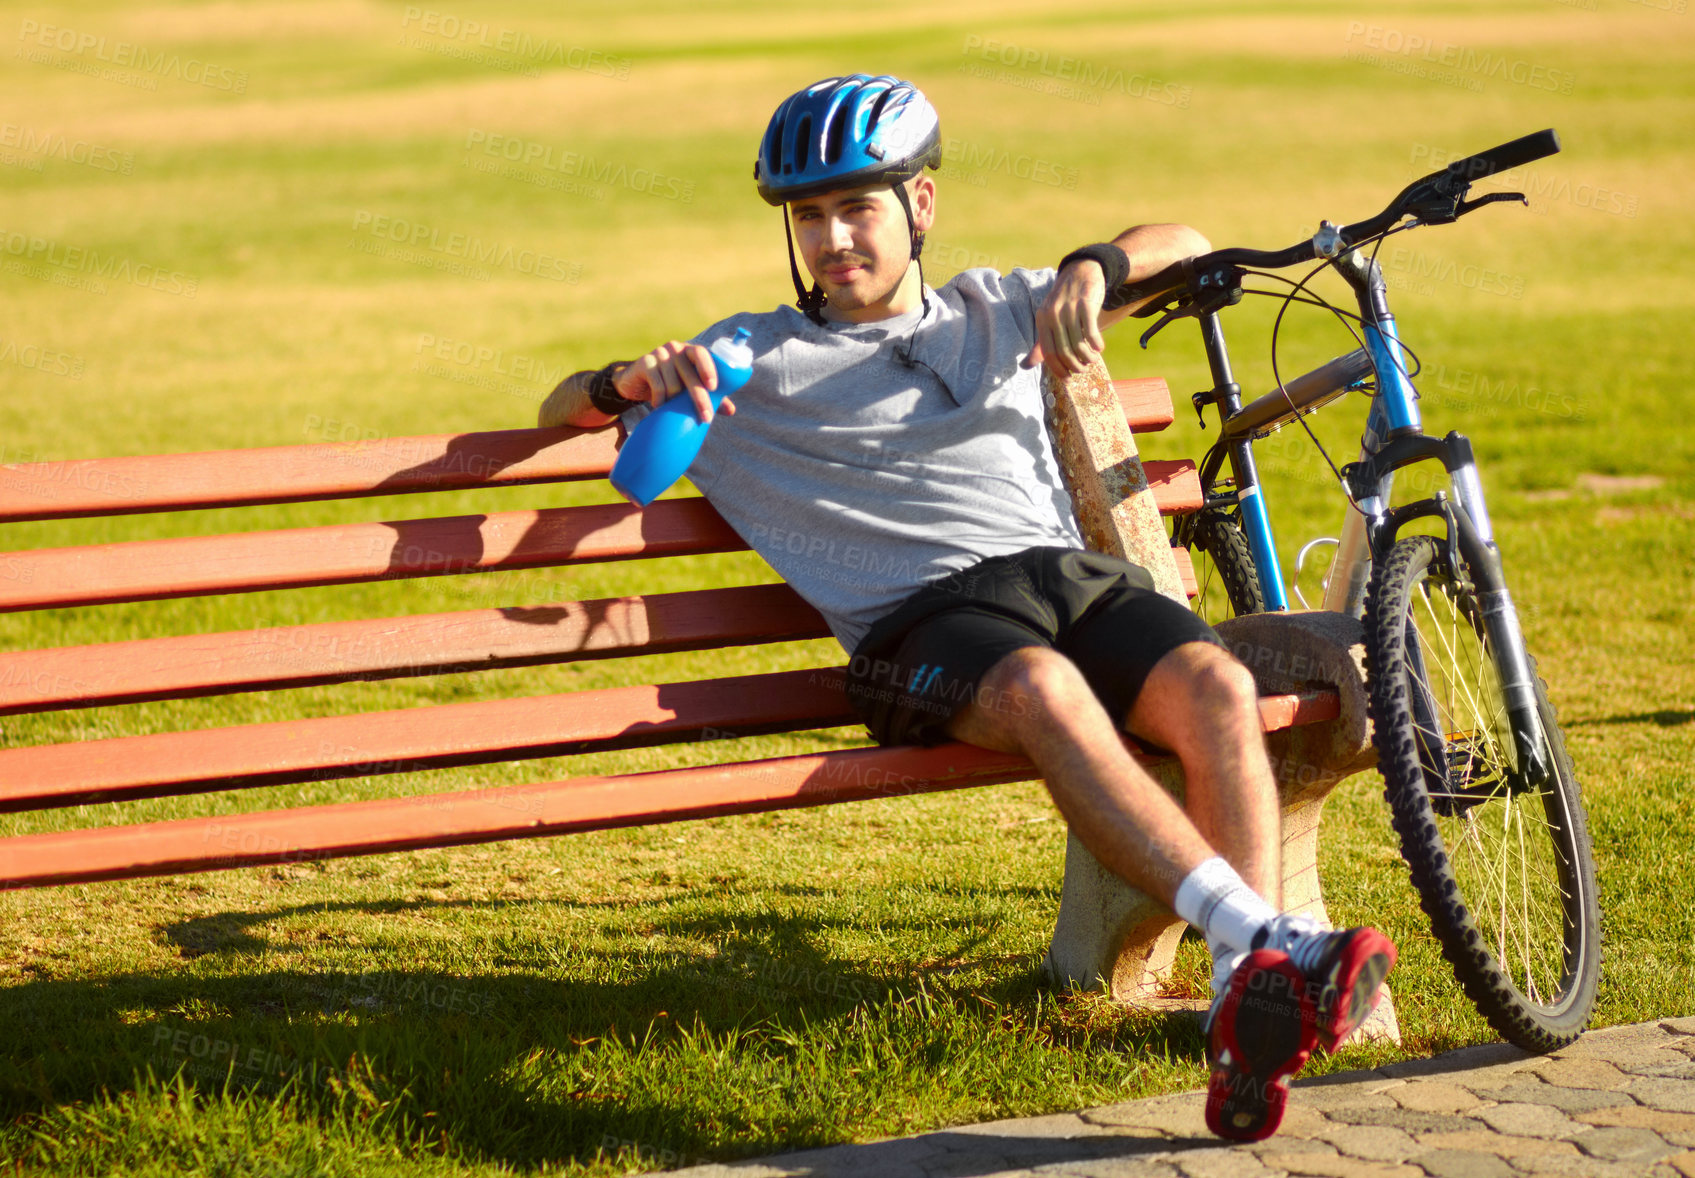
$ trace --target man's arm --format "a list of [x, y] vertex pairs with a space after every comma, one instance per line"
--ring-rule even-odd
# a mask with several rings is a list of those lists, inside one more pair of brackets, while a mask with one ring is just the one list
[[[1037, 312], [1038, 346], [1025, 361], [1027, 367], [1043, 361], [1060, 378], [1080, 372], [1099, 360], [1104, 347], [1101, 330], [1118, 322], [1147, 300], [1132, 303], [1103, 314], [1101, 310], [1106, 294], [1105, 272], [1097, 261], [1082, 258], [1063, 267], [1042, 307]], [[1177, 261], [1211, 251], [1210, 242], [1196, 230], [1181, 224], [1159, 224], [1130, 227], [1110, 243], [1124, 253], [1128, 267], [1126, 282], [1136, 282], [1149, 277]]]
[[600, 428], [616, 420], [615, 416], [595, 408], [590, 396], [596, 385], [607, 380], [624, 366], [622, 362], [596, 370], [584, 370], [573, 373], [563, 379], [543, 402], [539, 410], [537, 423], [539, 427], [571, 426], [581, 428]]
[[[700, 420], [710, 422], [713, 412], [708, 392], [716, 388], [717, 372], [705, 347], [672, 341], [631, 362], [616, 362], [598, 370], [583, 370], [566, 377], [544, 401], [538, 413], [539, 427], [567, 426], [590, 429], [604, 427], [617, 419], [621, 412], [607, 412], [620, 404], [629, 405], [646, 402], [656, 407], [669, 397], [686, 392], [694, 399]], [[728, 397], [719, 405], [719, 411], [732, 416], [736, 409]]]

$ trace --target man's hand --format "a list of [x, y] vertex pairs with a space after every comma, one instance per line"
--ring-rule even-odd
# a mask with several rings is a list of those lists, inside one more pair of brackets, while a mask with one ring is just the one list
[[[683, 344], [673, 340], [642, 356], [619, 372], [613, 383], [620, 395], [633, 402], [646, 401], [656, 408], [667, 399], [685, 392], [692, 398], [698, 418], [703, 422], [711, 422], [713, 414], [709, 393], [717, 388], [716, 368], [707, 349], [699, 344]], [[720, 408], [727, 416], [735, 413], [735, 405], [727, 398], [721, 402]]]
[[1098, 262], [1083, 258], [1064, 267], [1036, 317], [1038, 342], [1022, 363], [1027, 368], [1043, 362], [1058, 379], [1063, 379], [1087, 369], [1100, 359], [1105, 347], [1098, 318], [1106, 296], [1104, 272]]
[[[1105, 275], [1099, 263], [1084, 257], [1065, 266], [1058, 274], [1048, 297], [1036, 314], [1037, 344], [1022, 362], [1027, 369], [1042, 362], [1060, 380], [1085, 370], [1100, 359], [1104, 350], [1103, 330], [1120, 321], [1148, 300], [1131, 303], [1102, 314], [1105, 297]], [[1194, 229], [1180, 224], [1151, 224], [1128, 228], [1110, 243], [1125, 253], [1128, 264], [1127, 283], [1140, 282], [1180, 260], [1211, 251], [1209, 240]]]

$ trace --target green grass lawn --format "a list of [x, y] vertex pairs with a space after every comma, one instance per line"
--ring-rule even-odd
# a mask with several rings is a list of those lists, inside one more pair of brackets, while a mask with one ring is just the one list
[[[324, 2], [28, 9], [0, 22], [0, 384], [0, 463], [527, 426], [557, 376], [789, 298], [780, 226], [748, 182], [754, 144], [775, 101], [813, 78], [864, 67], [915, 78], [942, 109], [947, 148], [930, 280], [970, 265], [1036, 266], [1139, 221], [1186, 220], [1221, 245], [1285, 246], [1328, 219], [1358, 220], [1444, 158], [1554, 125], [1567, 151], [1517, 177], [1533, 198], [1384, 245], [1401, 332], [1421, 358], [1427, 424], [1474, 437], [1515, 595], [1583, 782], [1599, 865], [1607, 943], [1598, 1024], [1695, 1013], [1695, 870], [1685, 820], [1695, 754], [1695, 444], [1686, 425], [1690, 223], [1693, 17], [1625, 1], [1344, 5], [881, 3], [814, 11], [756, 3], [420, 6]], [[43, 1173], [626, 1172], [1029, 1114], [1197, 1086], [1205, 1073], [1193, 1023], [1043, 988], [1038, 968], [1054, 919], [1066, 836], [1040, 784], [528, 842], [0, 896], [0, 1164]], [[0, 617], [7, 649], [768, 580], [763, 563], [743, 555]], [[6, 746], [795, 667], [841, 653], [815, 642], [724, 656], [704, 653], [5, 719]], [[1333, 918], [1381, 924], [1403, 949], [1394, 984], [1404, 1046], [1354, 1049], [1317, 1067], [1350, 1067], [1491, 1038], [1455, 984], [1417, 908], [1373, 774], [1335, 793], [1320, 857]], [[0, 818], [4, 834], [496, 784], [862, 743], [848, 730], [670, 750], [648, 750]], [[584, 485], [12, 526], [7, 548], [609, 501], [609, 487]], [[1288, 430], [1265, 443], [1261, 462], [1286, 565], [1306, 539], [1335, 532], [1339, 502], [1306, 435]], [[1180, 417], [1145, 453], [1192, 456], [1208, 441], [1184, 406], [1206, 377], [1192, 326], [1179, 324], [1140, 353], [1135, 320], [1111, 337], [1115, 375], [1166, 374]], [[1278, 361], [1287, 376], [1352, 346], [1332, 320], [1308, 310], [1286, 321]], [[1268, 299], [1227, 320], [1244, 387], [1270, 387]], [[1364, 405], [1344, 400], [1313, 422], [1337, 462], [1350, 457]], [[1185, 942], [1173, 990], [1203, 993], [1205, 949]], [[492, 246], [486, 266], [450, 242]]]

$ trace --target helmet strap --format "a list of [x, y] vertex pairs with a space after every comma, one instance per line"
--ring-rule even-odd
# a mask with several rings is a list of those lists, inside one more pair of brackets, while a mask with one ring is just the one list
[[795, 258], [792, 234], [787, 207], [783, 205], [780, 210], [785, 230], [785, 236], [791, 275], [797, 295], [797, 307], [804, 312], [809, 319], [819, 326], [824, 326], [822, 310], [827, 301], [827, 297], [817, 282], [809, 292], [803, 284]]
[[921, 257], [926, 235], [916, 229], [909, 197], [906, 188], [906, 183], [902, 181], [893, 185], [893, 191], [905, 214], [909, 231], [911, 259], [917, 266], [921, 298], [921, 311], [920, 318], [908, 340], [902, 361], [909, 367], [914, 363], [912, 354], [916, 341], [918, 327], [923, 321], [929, 309], [926, 287], [924, 281]]
[[892, 189], [904, 212], [908, 226], [911, 245], [911, 256], [913, 260], [920, 260], [925, 239], [925, 234], [917, 230], [905, 182], [894, 184]]

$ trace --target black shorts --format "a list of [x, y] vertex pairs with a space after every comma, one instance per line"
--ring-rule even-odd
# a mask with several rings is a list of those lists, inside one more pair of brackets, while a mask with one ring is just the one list
[[982, 678], [994, 664], [1015, 650], [1035, 645], [1055, 649], [1075, 662], [1115, 722], [1122, 724], [1154, 664], [1175, 647], [1197, 641], [1224, 645], [1211, 628], [1189, 609], [1158, 592], [1147, 570], [1119, 558], [1083, 550], [1044, 547], [992, 558], [922, 588], [874, 624], [855, 651], [847, 675], [847, 694], [873, 737], [881, 744], [936, 744], [948, 739], [945, 728], [958, 709], [975, 698]]

